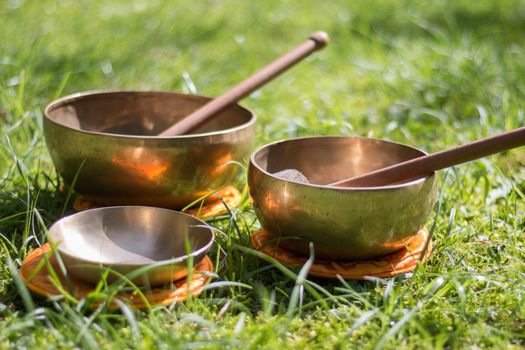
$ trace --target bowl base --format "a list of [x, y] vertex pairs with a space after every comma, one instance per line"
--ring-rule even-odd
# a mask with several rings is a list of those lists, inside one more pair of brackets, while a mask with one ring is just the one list
[[[374, 259], [350, 261], [343, 262], [339, 261], [315, 260], [308, 273], [311, 276], [327, 278], [336, 278], [339, 276], [346, 280], [363, 280], [371, 278], [385, 278], [408, 272], [414, 271], [419, 262], [424, 263], [430, 255], [432, 250], [432, 243], [429, 233], [424, 227], [409, 242], [406, 247], [388, 255]], [[252, 234], [251, 239], [252, 246], [263, 253], [274, 258], [286, 266], [292, 268], [301, 267], [307, 262], [308, 258], [299, 254], [284, 249], [278, 246], [274, 234], [262, 228]]]
[[[225, 204], [230, 208], [234, 208], [240, 205], [242, 201], [242, 195], [238, 189], [231, 185], [222, 188], [211, 194], [203, 201], [201, 201], [185, 211], [183, 212], [201, 219], [211, 218], [228, 213]], [[130, 204], [116, 201], [111, 201], [90, 196], [78, 194], [75, 199], [73, 205], [74, 210], [78, 212], [90, 209], [119, 205], [125, 205]], [[181, 208], [167, 208], [176, 210]]]
[[[52, 252], [49, 244], [46, 244], [31, 251], [24, 260], [19, 271], [20, 277], [29, 290], [41, 296], [48, 297], [63, 295], [67, 293], [77, 299], [84, 298], [96, 290], [96, 286], [82, 281], [72, 276], [64, 277], [55, 256]], [[181, 302], [190, 297], [199, 295], [207, 283], [211, 281], [212, 275], [205, 272], [214, 272], [214, 267], [209, 257], [205, 256], [201, 262], [194, 267], [191, 279], [184, 278], [165, 285], [145, 290], [141, 289], [142, 295], [135, 289], [125, 288], [115, 296], [126, 301], [135, 308], [145, 308], [162, 305], [169, 305], [175, 302]], [[57, 276], [60, 284], [56, 286], [51, 277], [50, 269]], [[105, 300], [99, 300], [90, 305], [94, 308], [98, 306]], [[108, 307], [117, 309], [117, 304], [113, 300]], [[108, 296], [112, 294], [112, 290], [108, 290]], [[105, 292], [103, 288], [98, 294]]]

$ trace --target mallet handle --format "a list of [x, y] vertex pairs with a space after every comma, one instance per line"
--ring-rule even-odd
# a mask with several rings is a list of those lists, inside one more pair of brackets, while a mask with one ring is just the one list
[[435, 171], [484, 157], [490, 155], [515, 148], [525, 145], [525, 127], [521, 127], [513, 130], [475, 141], [453, 148], [416, 158], [358, 176], [337, 181], [330, 184], [327, 186], [350, 187], [361, 187], [382, 186], [413, 179], [427, 175]]
[[308, 40], [296, 47], [286, 54], [282, 56], [240, 83], [221, 96], [212, 100], [177, 123], [159, 134], [159, 136], [172, 136], [184, 134], [194, 130], [226, 108], [248, 95], [308, 56], [312, 53], [326, 46], [329, 42], [329, 36], [323, 32], [317, 32], [312, 34]]

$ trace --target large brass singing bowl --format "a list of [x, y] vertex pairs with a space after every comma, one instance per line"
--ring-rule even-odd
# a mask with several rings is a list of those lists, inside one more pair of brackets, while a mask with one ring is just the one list
[[134, 206], [124, 206], [120, 207], [110, 207], [87, 210], [64, 218], [56, 222], [49, 230], [51, 241], [56, 245], [67, 271], [82, 280], [94, 284], [98, 283], [102, 276], [108, 271], [107, 279], [111, 282], [119, 279], [121, 275], [125, 275], [138, 285], [156, 285], [168, 283], [184, 277], [188, 274], [187, 266], [196, 266], [206, 254], [213, 242], [214, 236], [211, 228], [199, 219], [183, 213], [161, 208]]
[[[437, 192], [437, 181], [434, 174], [405, 183], [381, 187], [353, 188], [332, 188], [324, 185], [346, 178], [361, 174], [426, 154], [409, 146], [375, 139], [352, 137], [312, 137], [287, 140], [266, 145], [255, 151], [252, 155], [249, 168], [248, 181], [250, 193], [256, 213], [263, 227], [280, 239], [280, 244], [285, 248], [309, 256], [309, 242], [314, 242], [315, 258], [330, 260], [351, 260], [372, 258], [385, 255], [401, 248], [423, 227], [435, 203]], [[311, 184], [287, 181], [272, 174], [286, 169], [295, 169], [303, 173]]]
[[62, 98], [45, 107], [44, 134], [49, 151], [56, 168], [67, 184], [74, 185], [75, 191], [97, 201], [118, 205], [149, 205], [170, 208], [180, 208], [224, 185], [234, 183], [244, 172], [239, 164], [247, 160], [252, 149], [255, 137], [255, 116], [248, 110], [236, 105], [229, 108], [191, 134], [172, 137], [160, 137], [156, 135], [210, 100], [206, 97], [164, 92], [109, 91], [82, 93]]

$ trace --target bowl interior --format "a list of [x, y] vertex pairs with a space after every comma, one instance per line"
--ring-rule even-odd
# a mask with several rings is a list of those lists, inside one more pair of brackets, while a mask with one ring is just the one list
[[375, 139], [355, 137], [310, 137], [283, 141], [267, 145], [255, 152], [252, 158], [253, 164], [263, 171], [271, 174], [288, 169], [295, 169], [305, 175], [312, 184], [325, 185], [343, 179], [359, 175], [407, 160], [425, 155], [424, 152], [408, 146], [396, 143]]
[[52, 240], [58, 244], [58, 250], [62, 253], [81, 261], [107, 265], [128, 265], [139, 266], [153, 263], [170, 261], [174, 263], [184, 260], [190, 256], [203, 255], [209, 248], [213, 241], [212, 229], [200, 220], [188, 215], [170, 210], [151, 207], [109, 207], [84, 211], [65, 218], [54, 224], [49, 231]]
[[[183, 118], [209, 101], [207, 97], [164, 92], [117, 91], [115, 92], [96, 92], [67, 97], [50, 104], [46, 110], [46, 115], [51, 121], [73, 129], [99, 133], [129, 135], [154, 136]], [[198, 134], [234, 128], [250, 122], [254, 117], [252, 113], [238, 105], [234, 105], [219, 114], [214, 118], [191, 133]]]

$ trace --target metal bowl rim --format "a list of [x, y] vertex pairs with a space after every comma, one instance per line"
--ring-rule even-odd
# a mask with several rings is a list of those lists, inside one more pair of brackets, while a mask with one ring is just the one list
[[97, 132], [74, 128], [65, 125], [57, 122], [50, 118], [49, 113], [53, 110], [72, 101], [78, 100], [90, 96], [116, 94], [120, 93], [145, 94], [160, 94], [184, 96], [194, 96], [198, 98], [214, 99], [211, 97], [195, 94], [186, 94], [174, 92], [158, 90], [89, 90], [91, 91], [80, 92], [64, 96], [49, 103], [44, 110], [44, 116], [46, 120], [58, 126], [74, 131], [88, 134], [110, 136], [114, 137], [135, 139], [139, 138], [146, 139], [158, 139], [162, 140], [177, 139], [193, 139], [212, 136], [228, 134], [240, 130], [247, 128], [256, 123], [257, 118], [254, 112], [238, 104], [234, 104], [248, 112], [251, 116], [248, 122], [231, 128], [203, 133], [183, 135], [171, 136], [139, 135], [132, 135]]
[[424, 177], [418, 178], [412, 181], [396, 185], [361, 187], [351, 187], [331, 186], [306, 183], [290, 180], [283, 179], [272, 174], [260, 167], [255, 160], [256, 155], [265, 149], [278, 144], [288, 142], [311, 139], [319, 139], [324, 138], [331, 139], [335, 139], [339, 138], [344, 139], [363, 139], [377, 141], [384, 143], [388, 143], [412, 149], [427, 156], [427, 152], [408, 145], [392, 141], [381, 139], [365, 137], [351, 136], [327, 135], [323, 136], [311, 136], [285, 139], [272, 142], [264, 145], [256, 149], [252, 154], [250, 158], [250, 164], [254, 166], [259, 171], [268, 176], [278, 181], [289, 182], [299, 185], [317, 188], [340, 191], [367, 191], [388, 190], [401, 189], [416, 185], [426, 181], [434, 176], [435, 172], [432, 173]]
[[[204, 226], [206, 226], [210, 234], [210, 239], [205, 245], [205, 246], [188, 254], [176, 258], [157, 261], [150, 263], [153, 265], [170, 265], [179, 263], [191, 257], [196, 257], [208, 251], [213, 243], [215, 236], [214, 238], [213, 228], [201, 220], [191, 215], [169, 209], [150, 206], [111, 206], [109, 207], [105, 207], [89, 209], [76, 213], [60, 219], [53, 224], [47, 231], [53, 242], [56, 241], [53, 237], [52, 230], [59, 222], [65, 221], [73, 217], [87, 213], [97, 211], [101, 211], [109, 209], [130, 208], [152, 208], [156, 210], [168, 211], [176, 214], [190, 217], [200, 222]], [[59, 253], [77, 260], [80, 260], [86, 263], [105, 266], [118, 266], [136, 268], [144, 267], [147, 264], [127, 263], [123, 263], [105, 264], [95, 260], [87, 259], [71, 254], [60, 248], [60, 244], [57, 244], [56, 248], [59, 252]]]

